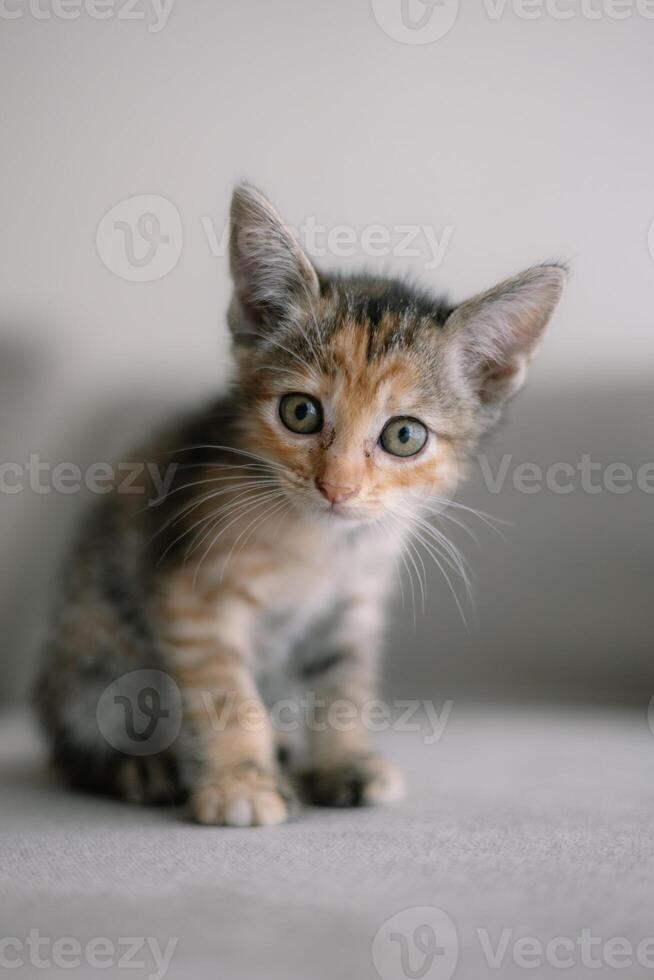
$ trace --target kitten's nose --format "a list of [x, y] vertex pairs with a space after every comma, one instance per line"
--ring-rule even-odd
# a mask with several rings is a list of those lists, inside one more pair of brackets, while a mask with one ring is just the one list
[[321, 494], [332, 504], [336, 504], [344, 502], [353, 496], [358, 492], [358, 488], [354, 488], [349, 486], [337, 485], [316, 479], [316, 485]]

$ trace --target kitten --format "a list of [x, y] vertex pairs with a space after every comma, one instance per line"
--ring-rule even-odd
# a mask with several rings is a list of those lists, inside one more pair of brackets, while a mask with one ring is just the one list
[[[385, 610], [394, 587], [394, 564], [417, 521], [454, 491], [458, 465], [497, 418], [502, 404], [522, 386], [528, 362], [561, 295], [566, 273], [557, 264], [536, 267], [456, 307], [394, 279], [319, 274], [262, 193], [247, 185], [237, 188], [232, 201], [230, 259], [235, 290], [228, 314], [238, 378], [225, 398], [164, 437], [141, 458], [179, 466], [160, 506], [143, 507], [143, 496], [113, 492], [90, 517], [68, 569], [38, 698], [57, 764], [76, 785], [153, 803], [189, 796], [193, 817], [203, 824], [264, 825], [285, 821], [294, 798], [277, 758], [276, 729], [265, 704], [311, 691], [315, 708], [305, 734], [303, 786], [313, 802], [324, 805], [372, 804], [395, 799], [403, 793], [400, 773], [371, 750], [360, 712], [373, 695]], [[333, 724], [331, 709], [342, 702], [349, 706], [352, 724]], [[142, 487], [150, 499], [156, 493], [144, 477]]]

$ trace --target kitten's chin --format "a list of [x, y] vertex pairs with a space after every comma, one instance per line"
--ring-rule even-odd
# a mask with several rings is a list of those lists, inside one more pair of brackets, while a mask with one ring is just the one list
[[383, 516], [383, 512], [364, 507], [344, 504], [332, 504], [334, 505], [317, 506], [313, 511], [314, 515], [320, 520], [336, 527], [350, 528], [374, 522]]

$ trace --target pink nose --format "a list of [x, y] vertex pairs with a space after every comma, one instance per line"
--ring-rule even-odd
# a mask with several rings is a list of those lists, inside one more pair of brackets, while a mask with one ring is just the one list
[[357, 493], [357, 488], [332, 484], [327, 482], [316, 479], [316, 485], [321, 494], [332, 504], [337, 504], [346, 501]]

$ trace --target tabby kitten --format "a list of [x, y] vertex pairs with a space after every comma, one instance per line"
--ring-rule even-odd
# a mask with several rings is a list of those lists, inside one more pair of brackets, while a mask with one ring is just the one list
[[[276, 698], [298, 697], [311, 690], [315, 709], [304, 736], [303, 785], [313, 802], [324, 805], [373, 804], [398, 798], [402, 792], [401, 774], [370, 749], [361, 711], [374, 694], [377, 659], [397, 559], [413, 529], [427, 527], [424, 516], [453, 491], [459, 462], [498, 416], [500, 407], [523, 383], [528, 362], [561, 295], [566, 273], [557, 264], [536, 267], [456, 307], [394, 279], [320, 274], [263, 195], [246, 184], [235, 191], [231, 212], [231, 268], [235, 287], [229, 315], [238, 377], [227, 396], [148, 448], [139, 458], [177, 467], [171, 486], [158, 506], [143, 507], [143, 496], [113, 492], [91, 516], [66, 574], [38, 699], [57, 765], [78, 785], [152, 803], [189, 796], [192, 814], [201, 824], [266, 825], [286, 820], [293, 797], [278, 758], [278, 733], [268, 710]], [[333, 724], [330, 708], [341, 701], [351, 706], [351, 725]], [[156, 492], [144, 478], [143, 489], [152, 498]]]

